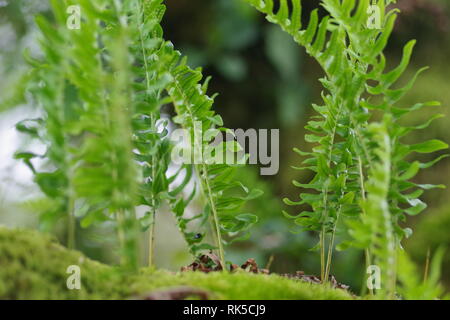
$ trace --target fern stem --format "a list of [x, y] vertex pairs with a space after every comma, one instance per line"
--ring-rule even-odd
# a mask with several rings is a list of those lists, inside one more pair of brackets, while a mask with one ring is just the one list
[[217, 248], [219, 248], [218, 236], [217, 238], [216, 234], [216, 226], [214, 218], [211, 216], [210, 215], [209, 219], [211, 235], [212, 240]]
[[[124, 250], [125, 246], [125, 240], [124, 221], [124, 215], [123, 211], [119, 210], [116, 214], [117, 226], [117, 230], [119, 242], [121, 250]], [[123, 265], [125, 262], [124, 256], [125, 255], [121, 254], [121, 264]]]
[[68, 222], [68, 238], [67, 242], [69, 250], [70, 249], [75, 249], [75, 233], [76, 223], [74, 212], [74, 203], [73, 199], [70, 199], [69, 202], [68, 215], [69, 213]]
[[330, 243], [328, 249], [328, 254], [327, 258], [325, 274], [325, 278], [328, 281], [330, 273], [334, 247], [336, 231], [338, 222], [339, 220], [341, 208], [339, 208], [336, 218], [336, 221], [334, 225], [332, 234], [331, 235]]
[[427, 252], [425, 267], [424, 272], [423, 283], [424, 285], [427, 284], [428, 278], [429, 273], [430, 259], [431, 252], [430, 247], [428, 247]]
[[[220, 230], [220, 223], [218, 214], [215, 203], [213, 198], [213, 194], [209, 183], [208, 176], [208, 171], [207, 167], [203, 161], [201, 173], [196, 165], [196, 170], [199, 177], [202, 183], [202, 192], [206, 197], [213, 215], [215, 234], [217, 241], [219, 256], [223, 269], [226, 270], [225, 256], [221, 234]], [[189, 114], [189, 118], [192, 123], [193, 129], [196, 133], [195, 126], [195, 118], [190, 106], [189, 100], [186, 96], [183, 89], [179, 84], [177, 78], [175, 77], [174, 85], [180, 93], [182, 95], [183, 101]]]
[[[212, 192], [208, 179], [204, 179], [205, 185], [206, 185], [208, 198], [211, 210], [213, 213], [213, 217], [214, 223], [217, 242], [219, 253], [219, 257], [224, 271], [226, 270], [225, 257], [222, 239], [220, 229], [220, 224], [218, 215], [216, 207], [214, 201], [212, 197]], [[205, 164], [203, 163], [202, 167], [203, 169], [203, 175], [207, 176], [208, 172]]]
[[148, 237], [149, 237], [148, 248], [148, 266], [151, 267], [154, 265], [154, 260], [155, 240], [155, 235], [156, 213], [154, 210], [152, 213], [152, 222], [149, 228], [149, 232]]
[[[371, 257], [370, 250], [371, 249], [367, 248], [363, 251], [365, 252], [366, 266], [366, 271], [370, 265], [371, 267], [372, 262], [371, 261]], [[373, 289], [371, 286], [369, 289], [370, 296], [371, 295], [373, 296], [375, 294]], [[367, 288], [366, 282], [365, 280], [363, 287], [364, 289]]]
[[[73, 178], [73, 169], [69, 165], [68, 172], [68, 179], [69, 183], [68, 190], [68, 239], [67, 241], [69, 249], [75, 249], [76, 245], [76, 228], [75, 205], [75, 194], [74, 189], [72, 184]], [[66, 152], [66, 163], [69, 163], [68, 158], [68, 152]]]
[[[326, 273], [328, 266], [326, 266], [325, 254], [326, 249], [325, 248], [325, 240], [326, 234], [325, 223], [328, 217], [328, 184], [325, 186], [323, 203], [324, 211], [324, 215], [322, 218], [322, 224], [323, 222], [320, 238], [321, 262], [321, 275], [322, 283], [326, 283], [328, 280]], [[327, 165], [330, 169], [332, 160], [332, 155], [334, 148], [334, 143], [336, 136], [337, 129], [341, 114], [343, 109], [342, 104], [338, 104], [340, 105], [332, 132], [331, 136], [330, 145], [328, 152]]]
[[[62, 133], [63, 139], [63, 144], [64, 154], [63, 161], [62, 165], [65, 167], [67, 174], [66, 176], [67, 180], [65, 199], [67, 202], [67, 213], [68, 217], [67, 232], [67, 246], [70, 250], [75, 248], [75, 231], [76, 223], [75, 225], [74, 206], [74, 197], [72, 183], [73, 170], [70, 165], [70, 153], [68, 149], [68, 141], [69, 139], [65, 133]], [[58, 106], [57, 111], [58, 115], [58, 119], [61, 124], [66, 124], [66, 116], [64, 107], [64, 100], [65, 80], [61, 73], [59, 79], [58, 92], [56, 102]]]
[[[365, 182], [364, 184], [365, 179], [364, 175], [363, 168], [362, 160], [360, 156], [358, 156], [358, 160], [359, 174], [360, 179], [361, 197], [365, 203], [366, 199]], [[371, 259], [370, 248], [365, 248], [364, 253], [365, 253], [366, 269], [371, 265]], [[370, 288], [369, 289], [370, 295], [374, 296], [374, 292], [372, 287]], [[362, 212], [362, 214], [366, 214], [365, 210], [363, 206], [361, 206]], [[364, 281], [364, 283], [362, 287], [365, 292], [365, 290], [366, 286]], [[370, 158], [367, 159], [370, 161]]]
[[[359, 174], [360, 180], [361, 196], [364, 201], [366, 200], [366, 194], [364, 181], [365, 179], [363, 171], [363, 167], [362, 160], [360, 156], [358, 156], [358, 160]], [[364, 215], [365, 213], [365, 209], [363, 207], [362, 211]]]
[[322, 283], [324, 283], [326, 282], [325, 275], [325, 239], [324, 241], [325, 235], [325, 227], [323, 226], [319, 238], [320, 236], [320, 251], [321, 269], [321, 277]]
[[[196, 164], [194, 167], [198, 177], [200, 177], [201, 183], [201, 189], [202, 193], [206, 196], [211, 209], [213, 212], [213, 216], [209, 215], [209, 219], [211, 226], [211, 231], [213, 234], [212, 238], [215, 244], [219, 251], [219, 258], [222, 265], [224, 271], [225, 269], [225, 260], [224, 251], [222, 243], [222, 240], [220, 232], [220, 227], [217, 213], [215, 210], [215, 206], [212, 197], [211, 188], [210, 190], [209, 182], [206, 186], [207, 180], [203, 178], [201, 173], [203, 169], [203, 174], [207, 174], [207, 170], [205, 165], [203, 163], [201, 171]], [[205, 191], [205, 186], [209, 190]], [[214, 207], [214, 212], [213, 210]]]

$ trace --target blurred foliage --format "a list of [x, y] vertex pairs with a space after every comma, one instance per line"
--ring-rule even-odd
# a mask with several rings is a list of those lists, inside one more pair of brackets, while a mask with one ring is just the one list
[[441, 246], [436, 252], [432, 259], [430, 257], [428, 269], [424, 272], [420, 272], [412, 260], [410, 259], [405, 251], [400, 251], [398, 254], [398, 269], [402, 271], [398, 273], [400, 285], [398, 289], [398, 292], [402, 298], [409, 300], [434, 300], [437, 298], [442, 298], [445, 292], [443, 287], [440, 282], [441, 278], [441, 270], [442, 262], [445, 251]]
[[[268, 25], [254, 10], [241, 0], [218, 0], [206, 2], [201, 0], [169, 0], [167, 16], [163, 24], [167, 36], [189, 57], [192, 65], [206, 67], [206, 74], [211, 74], [214, 80], [211, 84], [212, 91], [220, 93], [217, 103], [219, 111], [230, 127], [276, 128], [297, 125], [308, 103], [309, 85], [302, 81], [303, 52], [291, 39], [276, 27]], [[201, 5], [201, 12], [195, 9]]]
[[[425, 267], [428, 255], [437, 251], [441, 247], [450, 248], [450, 208], [448, 205], [430, 212], [414, 226], [416, 233], [407, 243], [407, 251], [411, 253], [412, 258]], [[450, 286], [450, 256], [447, 248], [447, 252], [443, 260], [443, 279], [446, 284]]]

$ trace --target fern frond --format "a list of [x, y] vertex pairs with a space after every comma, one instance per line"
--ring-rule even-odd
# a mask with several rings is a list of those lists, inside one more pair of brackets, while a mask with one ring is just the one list
[[160, 24], [165, 8], [161, 0], [140, 1], [130, 2], [129, 14], [130, 20], [131, 44], [130, 52], [134, 59], [134, 76], [135, 80], [134, 87], [138, 94], [133, 94], [134, 106], [133, 123], [134, 143], [136, 159], [141, 165], [143, 181], [140, 188], [140, 204], [145, 206], [149, 209], [142, 218], [141, 223], [143, 230], [149, 230], [149, 242], [148, 265], [153, 265], [154, 241], [156, 214], [169, 188], [169, 184], [166, 174], [170, 161], [170, 143], [167, 137], [168, 131], [166, 127], [167, 121], [161, 120], [160, 108], [167, 101], [163, 95], [164, 88], [171, 79], [170, 74], [164, 69], [165, 63], [161, 61], [164, 42]]
[[[130, 68], [130, 58], [128, 50], [124, 45], [130, 42], [128, 23], [125, 10], [121, 3], [106, 1], [94, 4], [84, 0], [79, 3], [84, 14], [83, 27], [89, 28], [90, 32], [77, 31], [71, 32], [68, 40], [72, 45], [66, 58], [67, 78], [75, 88], [80, 106], [78, 110], [78, 120], [72, 127], [73, 134], [78, 136], [80, 141], [78, 148], [72, 150], [74, 157], [74, 177], [73, 182], [77, 197], [86, 201], [90, 208], [80, 224], [85, 227], [91, 224], [114, 219], [117, 223], [118, 234], [121, 245], [123, 265], [132, 268], [137, 268], [137, 226], [135, 214], [135, 207], [137, 203], [138, 175], [137, 166], [133, 157], [132, 128], [133, 101], [131, 86], [133, 74]], [[102, 26], [100, 20], [107, 26]]]
[[374, 160], [366, 183], [365, 181], [367, 196], [361, 203], [364, 212], [359, 221], [351, 223], [350, 234], [355, 238], [353, 245], [364, 248], [369, 248], [373, 258], [372, 263], [380, 268], [382, 275], [381, 282], [383, 286], [382, 290], [383, 294], [392, 297], [395, 293], [395, 272], [397, 245], [397, 240], [395, 236], [392, 221], [392, 215], [389, 209], [389, 196], [391, 180], [391, 176], [392, 154], [391, 149], [392, 143], [388, 132], [388, 128], [391, 123], [390, 118], [386, 117], [382, 123], [372, 123], [368, 129], [372, 136], [372, 141], [377, 144], [374, 150]]
[[[214, 97], [209, 97], [206, 93], [208, 81], [201, 83], [203, 77], [200, 69], [193, 70], [187, 66], [186, 59], [182, 59], [177, 51], [173, 51], [173, 62], [170, 70], [174, 81], [169, 85], [168, 93], [172, 98], [177, 114], [174, 120], [183, 128], [188, 130], [190, 137], [190, 146], [196, 156], [193, 160], [195, 172], [200, 182], [200, 188], [206, 203], [200, 216], [205, 222], [210, 221], [216, 240], [215, 245], [218, 249], [221, 262], [225, 268], [225, 258], [223, 246], [226, 242], [222, 236], [227, 235], [235, 235], [239, 232], [246, 232], [257, 220], [256, 216], [249, 214], [235, 214], [245, 202], [258, 196], [258, 191], [249, 192], [242, 184], [233, 182], [236, 165], [208, 163], [204, 155], [209, 153], [211, 141], [222, 131], [227, 131], [222, 126], [223, 122], [220, 116], [215, 113], [212, 108]], [[239, 188], [243, 190], [245, 195], [241, 197], [231, 197], [226, 194], [233, 188]], [[211, 245], [197, 245], [194, 251], [211, 248]], [[229, 144], [222, 142], [215, 150], [225, 150]], [[203, 235], [197, 238], [203, 239]]]
[[[43, 60], [36, 60], [26, 54], [26, 60], [33, 69], [27, 78], [28, 82], [26, 88], [32, 93], [33, 99], [44, 112], [42, 118], [23, 120], [16, 125], [17, 130], [39, 140], [47, 147], [44, 155], [39, 155], [29, 152], [17, 152], [14, 158], [23, 160], [33, 172], [35, 181], [45, 195], [52, 199], [53, 205], [48, 207], [40, 216], [41, 227], [48, 231], [62, 218], [66, 218], [68, 222], [67, 230], [68, 238], [67, 243], [68, 247], [73, 248], [75, 244], [74, 200], [72, 181], [71, 158], [70, 151], [73, 145], [67, 128], [71, 121], [72, 106], [66, 104], [68, 85], [65, 80], [64, 67], [64, 57], [63, 52], [67, 49], [65, 30], [60, 26], [55, 27], [42, 16], [37, 16], [36, 21], [42, 36], [40, 43], [44, 56]], [[46, 164], [50, 169], [45, 171], [38, 171], [33, 164], [33, 158], [45, 158]], [[59, 4], [53, 3], [55, 11], [59, 12], [63, 9]]]

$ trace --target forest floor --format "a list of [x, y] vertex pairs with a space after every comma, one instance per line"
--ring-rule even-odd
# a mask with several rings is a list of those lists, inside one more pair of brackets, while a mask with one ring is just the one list
[[[162, 270], [143, 268], [137, 273], [126, 273], [117, 268], [88, 259], [80, 252], [66, 249], [51, 237], [35, 231], [0, 228], [0, 299], [166, 299], [187, 299], [264, 300], [321, 300], [352, 299], [351, 294], [346, 291], [275, 275], [257, 274], [241, 271], [232, 273], [226, 272], [182, 272], [174, 273]], [[80, 289], [68, 289], [67, 283], [77, 283], [72, 272], [67, 274], [68, 266], [79, 266]]]

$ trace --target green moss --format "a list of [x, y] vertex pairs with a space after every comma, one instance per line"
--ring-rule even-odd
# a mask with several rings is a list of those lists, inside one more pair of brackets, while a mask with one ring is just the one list
[[[292, 280], [273, 275], [255, 275], [242, 272], [234, 274], [222, 273], [214, 273], [206, 274], [193, 272], [176, 274], [165, 271], [157, 271], [149, 269], [143, 269], [137, 274], [132, 275], [123, 273], [118, 269], [88, 259], [78, 252], [68, 250], [57, 243], [52, 238], [34, 231], [22, 230], [11, 230], [0, 227], [0, 299], [123, 299], [148, 293], [157, 290], [179, 286], [190, 286], [208, 291], [213, 299], [350, 299], [351, 295], [341, 290], [336, 290]], [[69, 265], [78, 265], [81, 270], [81, 290], [68, 290], [66, 284], [68, 275], [66, 271]]]
[[[19, 230], [11, 230], [0, 227], [0, 299], [82, 299], [113, 298], [118, 297], [114, 286], [119, 284], [120, 276], [109, 267], [85, 258], [81, 253], [67, 250], [50, 237], [33, 231]], [[69, 275], [65, 272], [70, 265], [77, 265], [81, 267], [82, 290], [67, 290], [66, 281]]]
[[133, 282], [133, 289], [138, 292], [150, 291], [156, 288], [173, 286], [175, 285], [192, 286], [205, 289], [210, 292], [213, 299], [222, 299], [275, 300], [279, 299], [288, 300], [306, 300], [323, 299], [327, 300], [346, 299], [351, 298], [347, 293], [341, 290], [335, 290], [320, 286], [287, 279], [276, 275], [257, 275], [244, 272], [234, 274], [226, 273], [214, 273], [206, 274], [197, 272], [181, 273], [174, 276], [162, 271], [154, 273], [150, 273], [145, 269], [140, 276], [154, 277], [153, 281], [142, 282], [136, 281]]

